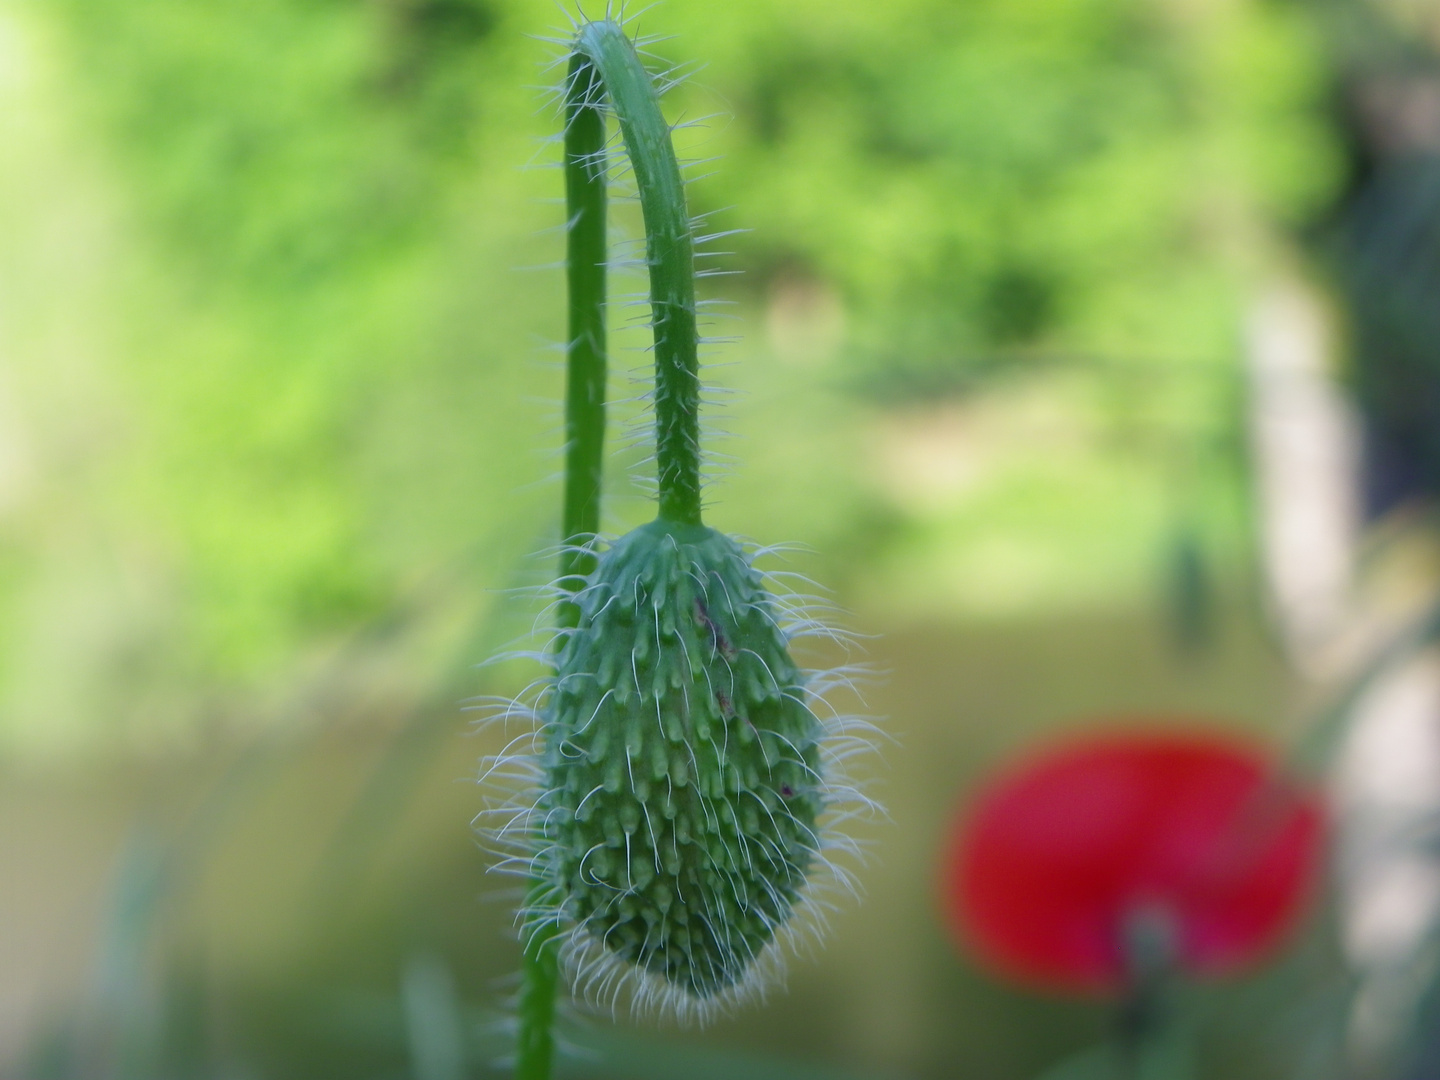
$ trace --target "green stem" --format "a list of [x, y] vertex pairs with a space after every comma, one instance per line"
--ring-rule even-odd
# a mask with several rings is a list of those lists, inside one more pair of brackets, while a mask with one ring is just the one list
[[1142, 911], [1133, 912], [1122, 928], [1128, 985], [1121, 1007], [1117, 1035], [1118, 1063], [1123, 1080], [1194, 1080], [1194, 1058], [1190, 1035], [1177, 995], [1179, 988], [1178, 930], [1172, 916], [1164, 911]]
[[[637, 184], [645, 226], [654, 340], [655, 376], [656, 469], [659, 492], [659, 516], [678, 523], [697, 524], [701, 521], [698, 346], [694, 284], [693, 238], [681, 174], [654, 83], [620, 24], [607, 20], [586, 24], [577, 35], [572, 72], [588, 67], [596, 72], [616, 115]], [[566, 98], [571, 100], [594, 83], [573, 77]]]
[[[564, 159], [567, 211], [567, 258], [568, 329], [565, 422], [565, 467], [559, 583], [574, 593], [594, 567], [593, 539], [599, 528], [605, 420], [606, 356], [606, 210], [605, 119], [595, 67], [577, 53], [570, 62], [565, 105]], [[519, 1080], [549, 1080], [554, 1046], [553, 1029], [558, 973], [554, 923], [539, 923], [525, 927], [515, 1077]], [[561, 628], [574, 627], [580, 618], [577, 605], [567, 601], [559, 606], [556, 619]], [[545, 882], [532, 878], [528, 900], [532, 910], [544, 896]]]
[[[593, 568], [594, 556], [589, 543], [599, 529], [605, 418], [606, 358], [606, 211], [605, 120], [595, 68], [577, 53], [570, 62], [565, 107], [564, 162], [568, 226], [567, 241], [568, 341], [565, 421], [566, 441], [562, 528], [565, 543], [560, 562], [560, 582], [573, 591]], [[561, 626], [574, 626], [579, 615], [569, 603], [560, 612]]]
[[[522, 963], [522, 982], [519, 1003], [515, 1080], [550, 1080], [554, 1046], [553, 1032], [558, 976], [558, 959], [554, 942], [558, 930], [552, 922], [528, 927]], [[537, 881], [531, 888], [531, 900], [545, 887]]]
[[[577, 35], [565, 86], [564, 172], [566, 185], [568, 322], [565, 468], [560, 583], [575, 592], [595, 566], [592, 541], [599, 528], [605, 418], [606, 348], [607, 172], [605, 142], [605, 98], [614, 109], [636, 178], [645, 223], [654, 334], [656, 449], [660, 517], [680, 523], [698, 524], [701, 520], [698, 413], [700, 393], [693, 271], [693, 238], [678, 164], [653, 82], [620, 25], [609, 20], [587, 24]], [[558, 977], [557, 926], [548, 922], [526, 926], [515, 1077], [519, 1080], [549, 1080], [554, 1052], [553, 1028]], [[562, 628], [578, 625], [578, 606], [568, 601], [560, 606], [558, 621]], [[535, 908], [548, 886], [537, 877], [530, 886], [529, 907]]]

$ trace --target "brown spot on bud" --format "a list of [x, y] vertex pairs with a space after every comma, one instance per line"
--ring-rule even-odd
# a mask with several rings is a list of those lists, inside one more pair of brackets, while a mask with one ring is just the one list
[[695, 600], [695, 616], [697, 623], [703, 627], [710, 635], [713, 648], [727, 660], [732, 660], [738, 655], [737, 651], [717, 625], [710, 619], [707, 608], [702, 600], [698, 596]]

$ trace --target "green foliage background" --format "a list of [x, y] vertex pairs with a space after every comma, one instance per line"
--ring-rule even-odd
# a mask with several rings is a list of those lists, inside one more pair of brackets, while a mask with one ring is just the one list
[[[560, 275], [514, 269], [557, 259], [558, 172], [523, 170], [557, 122], [536, 89], [555, 8], [529, 0], [5, 0], [0, 5], [0, 140], [0, 646], [0, 730], [12, 744], [60, 749], [322, 714], [374, 714], [434, 691], [515, 628], [494, 590], [544, 576], [526, 556], [553, 534], [557, 375], [542, 346], [561, 336]], [[692, 190], [719, 229], [746, 227], [715, 290], [741, 302], [743, 343], [723, 353], [746, 396], [732, 411], [738, 477], [718, 491], [720, 523], [758, 537], [807, 541], [826, 553], [814, 566], [856, 603], [1001, 615], [1026, 605], [1086, 605], [1154, 593], [1166, 543], [1191, 529], [1224, 574], [1247, 564], [1238, 331], [1253, 287], [1289, 264], [1288, 232], [1323, 210], [1339, 181], [1318, 41], [1302, 7], [1282, 0], [727, 0], [668, 0], [640, 20], [664, 61], [706, 66], [667, 100], [674, 116], [725, 115], [684, 138], [716, 171]], [[1001, 420], [1038, 415], [1049, 438], [985, 450], [980, 479], [941, 505], [911, 500], [868, 462], [891, 417], [937, 399]], [[616, 526], [644, 511], [620, 498]]]

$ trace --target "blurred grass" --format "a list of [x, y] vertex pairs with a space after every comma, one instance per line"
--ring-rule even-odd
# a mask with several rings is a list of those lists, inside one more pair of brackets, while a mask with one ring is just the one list
[[[996, 984], [957, 953], [937, 917], [936, 859], [951, 813], [986, 772], [1037, 736], [1108, 717], [1143, 715], [1159, 725], [1216, 715], [1245, 730], [1269, 730], [1292, 694], [1287, 674], [1249, 615], [1232, 600], [1222, 604], [1216, 646], [1199, 657], [1174, 651], [1155, 612], [1012, 621], [1009, 625], [899, 624], [860, 616], [861, 627], [880, 632], [872, 657], [893, 672], [871, 701], [898, 737], [877, 780], [894, 822], [872, 829], [876, 860], [864, 875], [867, 902], [840, 911], [827, 949], [794, 965], [788, 993], [706, 1033], [650, 1032], [650, 1025], [623, 1023], [612, 1036], [608, 1017], [575, 1029], [572, 1040], [610, 1053], [600, 1064], [570, 1066], [573, 1076], [660, 1075], [690, 1059], [679, 1075], [736, 1062], [807, 1062], [836, 1076], [952, 1076], [957, 1065], [987, 1076], [1028, 1076], [1097, 1038], [1108, 1021], [1101, 1005], [1042, 999]], [[342, 890], [324, 879], [325, 852], [390, 744], [379, 731], [334, 730], [276, 743], [249, 771], [248, 793], [206, 845], [186, 848], [185, 885], [168, 893], [122, 1001], [178, 999], [207, 1017], [198, 1037], [211, 1071], [227, 1061], [266, 1077], [400, 1076], [408, 1053], [399, 991], [416, 956], [441, 956], [466, 1014], [494, 1014], [518, 957], [507, 932], [511, 913], [466, 836], [478, 795], [465, 780], [493, 738], [454, 739], [456, 718], [446, 709], [432, 721], [451, 733], [424, 763], [410, 798], [374, 821]], [[7, 977], [22, 984], [50, 963], [73, 973], [52, 985], [69, 986], [89, 951], [75, 900], [95, 895], [96, 851], [110, 850], [128, 867], [125, 823], [140, 811], [153, 843], [180, 836], [244, 745], [218, 743], [140, 773], [123, 761], [96, 768], [77, 789], [45, 776], [5, 784], [0, 857], [11, 873], [7, 911], [31, 892], [23, 883], [43, 873], [45, 895], [76, 898], [28, 917], [32, 952]], [[1280, 986], [1242, 998], [1229, 1022], [1207, 1025], [1207, 1052], [1225, 1063], [1226, 1077], [1272, 1076], [1289, 1051], [1273, 1044], [1291, 1009], [1313, 1008], [1327, 968], [1322, 950]], [[476, 1069], [504, 1040], [493, 1027], [477, 1036]], [[1234, 986], [1210, 995], [1211, 1008], [1223, 1007]], [[177, 977], [193, 989], [164, 989]]]

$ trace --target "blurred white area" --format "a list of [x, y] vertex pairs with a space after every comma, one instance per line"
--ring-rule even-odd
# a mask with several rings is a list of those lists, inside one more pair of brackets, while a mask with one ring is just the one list
[[1251, 391], [1251, 426], [1264, 561], [1274, 617], [1293, 663], [1309, 676], [1320, 676], [1334, 663], [1334, 651], [1347, 623], [1359, 517], [1356, 421], [1330, 371], [1330, 340], [1324, 310], [1316, 298], [1296, 283], [1274, 284], [1253, 308], [1248, 329], [1247, 351]]
[[1434, 930], [1440, 906], [1440, 861], [1428, 836], [1440, 810], [1440, 652], [1432, 648], [1387, 672], [1367, 691], [1357, 705], [1338, 758], [1335, 787], [1340, 826], [1337, 851], [1337, 881], [1343, 915], [1343, 945], [1360, 978], [1350, 1029], [1359, 1060], [1381, 1058], [1412, 1021], [1415, 1000], [1434, 964], [1423, 946]]
[[[1420, 618], [1440, 591], [1434, 555], [1436, 539], [1423, 521], [1400, 513], [1361, 539], [1358, 423], [1331, 371], [1332, 339], [1323, 305], [1301, 286], [1277, 285], [1257, 303], [1251, 317], [1247, 345], [1251, 382], [1251, 425], [1264, 560], [1273, 618], [1293, 665], [1315, 685], [1342, 687]], [[1435, 968], [1427, 943], [1440, 921], [1440, 858], [1430, 837], [1440, 813], [1440, 648], [1400, 658], [1371, 682], [1352, 710], [1335, 759], [1336, 867], [1343, 946], [1358, 979], [1349, 1033], [1358, 1067], [1384, 1059], [1413, 1020], [1417, 997]]]

